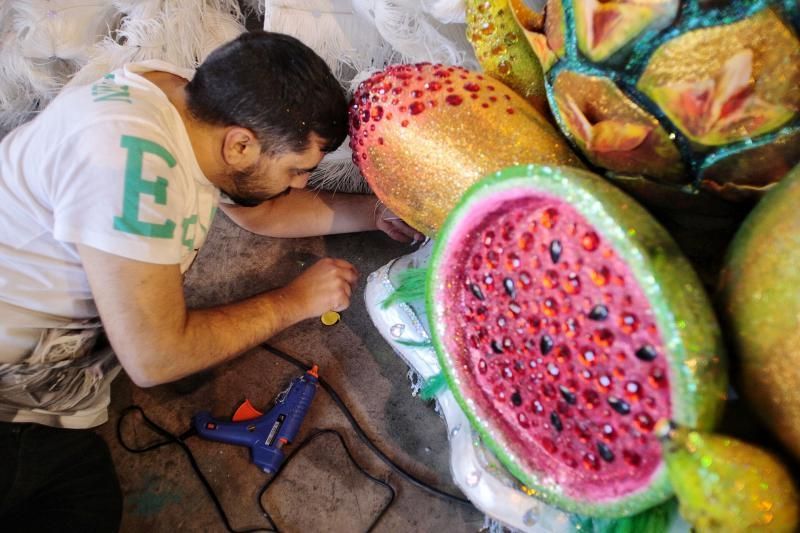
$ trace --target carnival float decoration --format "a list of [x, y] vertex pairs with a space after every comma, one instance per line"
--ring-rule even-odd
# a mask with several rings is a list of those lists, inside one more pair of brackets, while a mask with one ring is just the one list
[[[466, 6], [468, 34], [483, 69], [521, 93], [545, 94], [554, 119], [575, 148], [606, 177], [650, 204], [704, 212], [724, 209], [714, 196], [733, 202], [751, 200], [763, 194], [800, 161], [800, 41], [798, 37], [798, 3], [778, 0], [734, 1], [676, 0], [598, 2], [594, 0], [467, 0]], [[532, 60], [539, 63], [543, 77], [517, 74], [529, 72]]]
[[421, 232], [433, 237], [466, 189], [482, 177], [499, 168], [530, 161], [578, 167], [583, 165], [553, 126], [524, 99], [494, 79], [463, 68], [426, 63], [422, 64], [391, 66], [361, 83], [354, 95], [350, 118], [350, 144], [353, 159], [378, 197], [398, 215]]
[[721, 274], [719, 290], [721, 318], [727, 322], [730, 341], [739, 356], [741, 371], [740, 388], [758, 415], [793, 454], [800, 458], [800, 362], [800, 295], [796, 289], [800, 280], [798, 251], [800, 247], [800, 214], [797, 209], [800, 198], [800, 167], [797, 167], [757, 205], [744, 222], [733, 240]]
[[699, 280], [665, 231], [634, 201], [596, 176], [573, 169], [533, 166], [508, 168], [468, 190], [439, 233], [428, 271], [426, 298], [432, 340], [448, 383], [464, 411], [503, 464], [530, 489], [562, 509], [591, 516], [612, 517], [629, 516], [661, 503], [671, 496], [659, 443], [652, 429], [659, 419], [675, 420], [695, 428], [712, 429], [721, 414], [727, 382], [721, 335]]
[[[715, 187], [701, 171], [712, 153], [755, 175], [760, 171], [749, 151], [783, 146], [782, 136], [794, 127], [794, 103], [750, 119], [744, 109], [761, 114], [763, 100], [745, 102], [755, 89], [744, 83], [730, 90], [728, 79], [738, 67], [746, 81], [752, 77], [751, 53], [735, 54], [709, 92], [733, 90], [738, 96], [709, 103], [704, 113], [717, 113], [718, 125], [690, 139], [661, 111], [651, 127], [610, 114], [582, 129], [605, 156], [594, 158], [573, 134], [568, 137], [583, 163], [553, 162], [551, 150], [522, 150], [516, 133], [531, 125], [503, 125], [520, 115], [546, 132], [546, 114], [536, 111], [538, 91], [520, 94], [503, 116], [492, 111], [501, 76], [430, 64], [393, 66], [359, 85], [350, 110], [352, 157], [377, 195], [392, 209], [435, 240], [427, 254], [396, 261], [371, 276], [367, 291], [368, 308], [380, 332], [426, 381], [428, 394], [436, 397], [450, 429], [454, 478], [476, 504], [501, 522], [527, 532], [628, 527], [636, 531], [682, 530], [689, 526], [669, 513], [674, 491], [684, 518], [700, 532], [731, 524], [786, 532], [797, 526], [797, 491], [779, 460], [745, 443], [688, 449], [691, 460], [669, 461], [678, 446], [662, 447], [653, 428], [659, 420], [672, 420], [715, 442], [738, 442], [709, 432], [715, 428], [726, 394], [726, 374], [720, 333], [701, 283], [666, 231], [632, 199], [610, 185], [626, 178], [639, 199], [676, 207], [711, 208], [744, 198], [758, 187], [727, 182]], [[760, 487], [745, 473], [762, 459], [774, 482]], [[596, 79], [562, 78], [564, 91], [589, 90]], [[782, 169], [764, 183], [781, 179], [794, 158], [769, 154]], [[471, 424], [472, 453], [459, 439], [465, 418]], [[557, 104], [554, 77], [541, 81], [549, 102]], [[706, 514], [696, 512], [703, 498], [721, 498]], [[439, 94], [441, 79], [450, 79], [452, 103]], [[715, 479], [687, 493], [685, 479]], [[495, 44], [492, 51], [509, 54], [504, 74], [513, 72], [513, 55]], [[482, 37], [505, 28], [495, 21], [484, 27]], [[600, 91], [581, 102], [607, 105]], [[585, 166], [603, 171], [605, 180], [579, 169]], [[565, 127], [557, 106], [552, 106], [557, 125]], [[693, 91], [683, 87], [682, 106]], [[462, 111], [465, 93], [473, 103]], [[740, 514], [754, 521], [735, 523]], [[556, 61], [542, 71], [557, 71]], [[483, 3], [484, 14], [496, 4]], [[720, 511], [723, 521], [708, 515]], [[535, 497], [546, 506], [529, 504]], [[779, 504], [786, 513], [771, 512]]]
[[[619, 532], [797, 530], [798, 492], [780, 457], [717, 432], [728, 380], [721, 335], [703, 287], [670, 236], [644, 209], [718, 216], [738, 225], [743, 211], [768, 192], [738, 232], [718, 285], [722, 327], [741, 369], [731, 381], [785, 446], [799, 457], [800, 417], [797, 335], [796, 201], [800, 170], [784, 177], [800, 160], [800, 5], [794, 0], [465, 0], [269, 0], [250, 3], [263, 13], [265, 29], [293, 34], [323, 55], [344, 85], [353, 89], [350, 144], [326, 161], [314, 182], [331, 189], [372, 190], [395, 212], [432, 239], [413, 253], [395, 260], [370, 275], [365, 296], [374, 325], [411, 368], [422, 397], [434, 398], [447, 426], [454, 481], [474, 504], [492, 518], [494, 530]], [[211, 49], [244, 31], [240, 2], [232, 0], [116, 0], [91, 6], [75, 0], [8, 1], [0, 7], [0, 131], [28, 120], [65, 85], [85, 83], [128, 61], [162, 58], [182, 67], [196, 66]]]

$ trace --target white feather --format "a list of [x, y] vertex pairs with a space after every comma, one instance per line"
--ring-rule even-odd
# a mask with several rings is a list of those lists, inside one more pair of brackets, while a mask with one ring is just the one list
[[116, 19], [115, 10], [108, 2], [80, 0], [13, 0], [0, 3], [0, 129], [8, 130], [31, 118], [35, 112], [45, 107], [71, 77], [88, 59], [88, 51], [114, 24]]
[[115, 5], [123, 15], [121, 23], [113, 36], [107, 37], [92, 50], [90, 62], [69, 83], [75, 85], [90, 83], [109, 71], [120, 67], [126, 63], [151, 59], [161, 59], [184, 68], [195, 68], [211, 51], [245, 31], [242, 15], [235, 0], [207, 0], [203, 3], [192, 0], [115, 0]]
[[96, 42], [102, 39], [115, 24], [116, 10], [108, 1], [68, 0], [52, 0], [44, 2], [39, 0], [12, 0], [10, 4], [13, 11], [14, 29], [18, 37], [21, 52], [25, 57], [43, 59], [56, 58], [84, 63], [87, 59], [87, 50]]
[[477, 63], [465, 34], [464, 24], [444, 24], [427, 14], [422, 7], [422, 0], [353, 0], [354, 9], [373, 24], [384, 39], [409, 62], [420, 62], [425, 61], [464, 66], [468, 68], [477, 68]]
[[350, 0], [301, 0], [297, 1], [274, 0], [266, 2], [264, 25], [265, 30], [289, 34], [299, 39], [312, 49], [326, 61], [340, 81], [345, 84], [358, 72], [373, 67], [379, 69], [398, 59], [391, 47], [381, 36], [376, 28], [354, 11]]
[[464, 0], [421, 0], [422, 6], [424, 10], [435, 18], [440, 22], [445, 23], [465, 23], [466, 17], [466, 8]]

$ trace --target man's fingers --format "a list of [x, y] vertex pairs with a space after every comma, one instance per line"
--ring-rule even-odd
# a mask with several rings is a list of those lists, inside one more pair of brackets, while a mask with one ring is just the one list
[[412, 241], [418, 241], [424, 238], [422, 234], [401, 220], [392, 221], [388, 235], [396, 240], [405, 242]]
[[357, 270], [351, 263], [347, 261], [342, 259], [332, 258], [333, 264], [338, 268], [350, 271], [357, 275]]

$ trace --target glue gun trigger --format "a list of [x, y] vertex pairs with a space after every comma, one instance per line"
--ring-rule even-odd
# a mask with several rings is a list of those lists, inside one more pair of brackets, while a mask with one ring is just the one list
[[244, 399], [246, 400], [238, 407], [233, 416], [232, 419], [233, 422], [238, 422], [250, 420], [257, 418], [263, 415], [263, 413], [259, 411], [252, 405], [248, 399]]

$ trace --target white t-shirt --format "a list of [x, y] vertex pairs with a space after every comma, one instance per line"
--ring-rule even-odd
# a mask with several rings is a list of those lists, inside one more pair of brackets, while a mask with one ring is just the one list
[[42, 329], [56, 327], [98, 315], [75, 243], [80, 243], [122, 257], [155, 264], [180, 264], [182, 272], [186, 271], [205, 239], [219, 201], [219, 191], [202, 174], [180, 115], [161, 90], [139, 74], [151, 71], [166, 71], [191, 80], [193, 73], [158, 60], [132, 64], [109, 74], [92, 85], [67, 88], [34, 120], [9, 133], [0, 143], [0, 364], [21, 362], [37, 342]]

